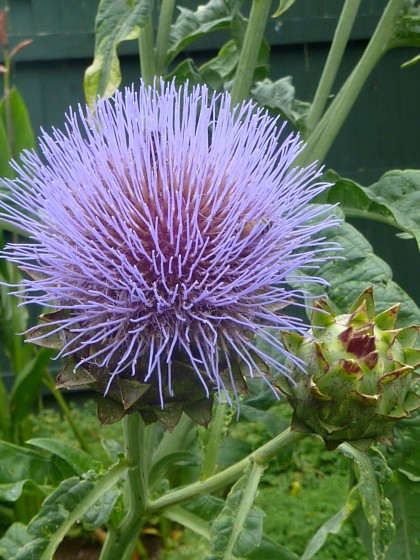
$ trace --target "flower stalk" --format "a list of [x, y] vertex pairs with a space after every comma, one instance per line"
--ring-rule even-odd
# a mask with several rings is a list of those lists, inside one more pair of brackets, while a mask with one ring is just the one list
[[126, 514], [120, 526], [110, 529], [99, 560], [113, 560], [117, 558], [124, 560], [130, 560], [136, 545], [140, 529], [143, 523], [148, 497], [148, 481], [151, 447], [148, 443], [148, 431], [139, 413], [133, 413], [125, 417], [123, 421], [123, 428], [125, 448], [125, 459], [128, 465], [125, 485], [124, 498], [126, 502]]
[[185, 501], [208, 493], [212, 493], [225, 488], [236, 481], [243, 473], [251, 460], [261, 466], [266, 465], [277, 455], [289, 446], [292, 446], [309, 434], [301, 432], [295, 432], [289, 428], [262, 446], [245, 458], [231, 466], [204, 480], [190, 485], [184, 488], [174, 490], [150, 503], [147, 509], [147, 514], [154, 514], [174, 505], [180, 504]]
[[341, 62], [347, 43], [357, 15], [361, 0], [346, 0], [341, 13], [340, 18], [335, 31], [334, 36], [325, 66], [318, 85], [310, 111], [307, 118], [306, 127], [309, 134], [319, 121], [323, 113]]
[[152, 85], [157, 73], [154, 48], [154, 44], [152, 20], [151, 17], [144, 27], [140, 30], [139, 43], [140, 62], [141, 74], [143, 80], [146, 85]]
[[258, 57], [271, 4], [271, 0], [253, 0], [246, 32], [239, 59], [238, 65], [233, 82], [231, 94], [232, 96], [232, 106], [248, 98], [253, 79], [253, 75], [257, 64]]
[[332, 103], [309, 137], [306, 145], [296, 163], [302, 166], [313, 161], [323, 161], [349, 113], [370, 74], [388, 49], [390, 40], [393, 36], [395, 23], [404, 5], [404, 0], [390, 0], [363, 55]]
[[219, 403], [216, 402], [213, 412], [213, 417], [206, 435], [206, 441], [201, 479], [204, 480], [215, 473], [217, 465], [217, 456], [222, 438], [225, 430], [225, 423], [227, 406], [227, 402]]
[[170, 30], [175, 6], [175, 0], [163, 0], [160, 12], [159, 18], [155, 52], [156, 68], [156, 72], [158, 76], [162, 75], [166, 70], [166, 66], [165, 62], [168, 48]]

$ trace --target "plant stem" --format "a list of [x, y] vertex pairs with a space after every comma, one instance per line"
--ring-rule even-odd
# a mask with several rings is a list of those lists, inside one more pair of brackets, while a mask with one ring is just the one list
[[116, 484], [122, 473], [127, 467], [125, 461], [121, 461], [112, 467], [95, 485], [92, 491], [88, 493], [84, 499], [70, 512], [63, 523], [55, 532], [51, 539], [49, 544], [41, 556], [39, 560], [50, 560], [62, 540], [74, 523], [83, 516], [83, 514], [95, 504], [101, 496], [109, 490]]
[[162, 0], [159, 18], [156, 45], [156, 52], [155, 56], [156, 64], [156, 74], [161, 75], [166, 71], [166, 67], [165, 63], [167, 52], [170, 31], [175, 5], [175, 0]]
[[331, 46], [323, 72], [319, 82], [315, 96], [309, 113], [307, 118], [306, 127], [309, 134], [312, 130], [319, 121], [323, 113], [341, 62], [345, 48], [347, 44], [360, 4], [361, 0], [346, 0], [341, 13], [339, 21], [336, 28]]
[[135, 412], [124, 417], [123, 422], [123, 428], [125, 447], [125, 457], [128, 465], [125, 494], [126, 503], [126, 514], [120, 526], [109, 531], [99, 560], [131, 560], [143, 521], [148, 497], [148, 478], [150, 463], [151, 447], [146, 444], [148, 436], [146, 427], [139, 413]]
[[246, 32], [239, 59], [238, 65], [233, 82], [231, 94], [233, 107], [248, 97], [252, 83], [253, 76], [257, 63], [258, 57], [271, 4], [271, 0], [253, 0]]
[[77, 426], [74, 421], [72, 413], [60, 391], [55, 388], [55, 383], [48, 371], [46, 371], [43, 377], [43, 383], [49, 390], [56, 401], [73, 432], [81, 447], [85, 452], [90, 453], [89, 447]]
[[365, 83], [368, 77], [388, 48], [389, 42], [393, 35], [395, 22], [406, 0], [389, 0], [375, 31], [363, 55], [327, 111], [310, 136], [304, 149], [296, 161], [297, 166], [307, 166], [314, 161], [320, 162], [324, 159]]
[[216, 471], [217, 463], [217, 456], [219, 449], [221, 440], [224, 432], [227, 403], [215, 403], [215, 411], [208, 431], [206, 435], [207, 442], [205, 448], [204, 458], [201, 479], [204, 480], [210, 477]]
[[140, 57], [141, 75], [143, 80], [146, 85], [153, 85], [156, 74], [156, 69], [153, 39], [153, 33], [152, 20], [151, 17], [144, 27], [140, 30], [139, 43]]
[[234, 558], [233, 553], [234, 547], [239, 535], [242, 531], [247, 517], [253, 505], [257, 492], [259, 483], [262, 475], [267, 465], [259, 463], [252, 458], [251, 459], [251, 467], [241, 499], [237, 509], [232, 529], [222, 560], [230, 560]]
[[184, 488], [174, 490], [151, 503], [147, 509], [147, 513], [156, 513], [166, 508], [180, 503], [195, 497], [222, 489], [234, 482], [240, 477], [251, 459], [261, 465], [265, 465], [283, 449], [293, 444], [310, 434], [293, 431], [289, 428], [280, 434], [237, 463], [225, 469], [203, 481], [199, 481]]

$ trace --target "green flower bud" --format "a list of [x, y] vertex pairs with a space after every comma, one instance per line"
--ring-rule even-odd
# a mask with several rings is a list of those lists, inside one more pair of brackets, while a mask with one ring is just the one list
[[283, 342], [289, 352], [305, 362], [305, 373], [293, 363], [289, 364], [292, 381], [285, 378], [278, 379], [277, 386], [288, 399], [294, 410], [292, 428], [299, 431], [308, 431], [321, 435], [329, 449], [333, 449], [344, 441], [357, 441], [366, 447], [375, 440], [389, 444], [393, 442], [393, 426], [397, 420], [409, 417], [411, 412], [420, 407], [420, 400], [414, 389], [418, 368], [420, 364], [420, 350], [415, 348], [420, 331], [420, 326], [412, 326], [399, 329], [395, 328], [399, 306], [398, 304], [376, 316], [372, 289], [368, 288], [355, 301], [348, 314], [336, 315], [326, 300], [320, 300], [315, 303], [311, 319], [312, 327], [307, 336], [287, 332], [283, 334]]

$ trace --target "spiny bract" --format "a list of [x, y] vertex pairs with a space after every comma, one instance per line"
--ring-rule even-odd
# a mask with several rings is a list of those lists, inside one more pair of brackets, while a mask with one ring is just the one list
[[416, 349], [419, 332], [419, 326], [395, 328], [399, 304], [375, 316], [373, 292], [370, 288], [362, 293], [352, 306], [348, 314], [337, 315], [325, 300], [316, 301], [312, 315], [312, 328], [307, 337], [294, 333], [283, 333], [282, 338], [288, 351], [305, 362], [305, 373], [291, 363], [293, 382], [280, 377], [277, 384], [294, 408], [293, 426], [295, 430], [311, 431], [322, 436], [328, 448], [332, 449], [344, 441], [364, 440], [365, 446], [375, 440], [392, 444], [394, 423], [399, 419], [409, 417], [411, 412], [420, 407], [420, 401], [414, 390], [417, 375], [416, 370], [420, 364], [420, 350]]

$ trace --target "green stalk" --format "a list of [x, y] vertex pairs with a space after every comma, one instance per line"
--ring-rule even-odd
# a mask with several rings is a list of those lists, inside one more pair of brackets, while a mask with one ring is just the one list
[[155, 57], [156, 63], [156, 75], [162, 75], [166, 70], [165, 62], [167, 54], [170, 30], [175, 6], [175, 0], [162, 0], [159, 18], [156, 45], [156, 53]]
[[50, 560], [62, 540], [76, 521], [81, 518], [86, 511], [94, 506], [98, 499], [115, 485], [123, 472], [127, 467], [125, 462], [121, 461], [112, 467], [95, 485], [92, 491], [88, 493], [84, 499], [70, 512], [63, 523], [56, 531], [51, 538], [49, 544], [41, 556], [39, 560]]
[[166, 430], [158, 446], [153, 455], [153, 463], [156, 463], [166, 456], [178, 451], [184, 447], [184, 443], [191, 431], [195, 429], [196, 423], [184, 413], [172, 433], [167, 431]]
[[56, 401], [73, 432], [81, 447], [85, 452], [90, 453], [89, 447], [77, 426], [74, 421], [72, 413], [60, 391], [55, 388], [55, 383], [48, 371], [46, 371], [43, 377], [43, 383], [49, 390]]
[[327, 111], [310, 136], [304, 149], [296, 161], [297, 166], [307, 166], [314, 161], [320, 162], [324, 159], [365, 83], [370, 74], [387, 50], [389, 42], [393, 35], [395, 22], [406, 0], [389, 0], [375, 31], [362, 57], [350, 75]]
[[222, 560], [230, 560], [234, 559], [233, 552], [234, 547], [239, 535], [242, 531], [247, 517], [252, 507], [258, 490], [258, 486], [262, 475], [266, 467], [266, 464], [261, 464], [251, 459], [252, 466], [245, 485], [240, 502], [237, 509], [232, 529]]
[[139, 413], [135, 412], [124, 417], [123, 422], [123, 428], [125, 447], [125, 456], [128, 467], [125, 492], [124, 496], [127, 501], [126, 508], [126, 514], [120, 526], [109, 531], [101, 553], [100, 560], [131, 560], [144, 518], [148, 497], [148, 477], [150, 465], [151, 446], [147, 444], [148, 435], [146, 427]]
[[139, 41], [140, 59], [141, 75], [143, 80], [146, 85], [152, 85], [156, 76], [156, 69], [154, 48], [153, 39], [153, 34], [152, 19], [151, 16], [146, 24], [140, 31]]
[[225, 469], [203, 481], [199, 481], [184, 488], [177, 489], [170, 492], [151, 503], [147, 509], [147, 514], [154, 514], [169, 507], [204, 494], [215, 492], [228, 486], [237, 480], [243, 473], [243, 472], [251, 460], [261, 465], [265, 465], [273, 458], [284, 449], [302, 439], [309, 434], [293, 431], [289, 428], [280, 434], [237, 463]]
[[0, 375], [0, 421], [1, 439], [11, 442], [13, 441], [11, 425], [11, 420], [10, 415], [8, 394], [6, 390], [3, 378], [3, 375]]
[[317, 89], [307, 120], [306, 127], [309, 134], [319, 121], [323, 113], [340, 65], [360, 4], [361, 0], [346, 0], [341, 13], [339, 21], [336, 28], [331, 46], [323, 72], [318, 85]]
[[207, 441], [205, 447], [204, 458], [201, 479], [204, 480], [208, 478], [215, 473], [217, 465], [217, 456], [222, 438], [224, 433], [227, 403], [215, 403], [215, 411], [208, 431], [206, 434]]
[[271, 4], [271, 0], [253, 0], [246, 32], [235, 76], [233, 82], [231, 94], [232, 98], [232, 107], [249, 97], [250, 89], [252, 84], [253, 76], [257, 63], [258, 57]]

